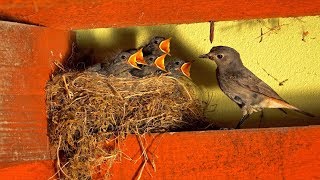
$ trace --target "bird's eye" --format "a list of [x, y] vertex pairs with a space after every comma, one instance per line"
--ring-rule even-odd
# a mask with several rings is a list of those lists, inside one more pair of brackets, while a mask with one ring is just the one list
[[219, 59], [222, 59], [224, 57], [222, 56], [224, 55], [221, 54], [217, 55], [218, 60]]
[[123, 55], [122, 54], [121, 59], [126, 59], [126, 57], [127, 56]]
[[174, 63], [177, 65], [179, 65], [181, 63], [178, 61]]
[[152, 61], [156, 58], [150, 57], [149, 60]]
[[160, 41], [156, 40], [155, 39], [154, 44], [159, 44], [159, 42]]

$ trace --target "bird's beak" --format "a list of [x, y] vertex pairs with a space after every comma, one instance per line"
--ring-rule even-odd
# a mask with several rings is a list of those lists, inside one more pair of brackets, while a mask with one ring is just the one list
[[204, 55], [200, 55], [199, 58], [209, 58], [209, 55], [207, 54], [202, 54]]
[[144, 59], [142, 49], [144, 48], [139, 49], [135, 54], [136, 54], [136, 63], [146, 65], [148, 65]]
[[165, 62], [165, 58], [167, 54], [164, 54], [160, 56], [155, 60], [154, 65], [155, 63], [156, 67], [164, 71], [166, 71], [165, 67], [165, 63], [163, 62]]
[[137, 69], [142, 69], [138, 67], [137, 62], [137, 53], [133, 53], [135, 54], [132, 54], [129, 58], [127, 62], [133, 67]]
[[165, 53], [170, 55], [170, 42], [171, 38], [169, 38], [167, 39], [162, 41], [159, 46], [160, 50]]
[[190, 73], [191, 65], [193, 63], [189, 62], [188, 63], [184, 63], [181, 67], [180, 69], [184, 75], [191, 79]]

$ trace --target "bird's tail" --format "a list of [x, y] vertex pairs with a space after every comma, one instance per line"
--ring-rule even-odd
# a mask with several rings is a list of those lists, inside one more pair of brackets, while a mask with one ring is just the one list
[[271, 108], [280, 108], [280, 109], [282, 108], [291, 109], [297, 112], [305, 115], [310, 117], [314, 117], [316, 116], [312, 114], [304, 111], [282, 100], [272, 98], [268, 98], [267, 100], [263, 102], [266, 107]]

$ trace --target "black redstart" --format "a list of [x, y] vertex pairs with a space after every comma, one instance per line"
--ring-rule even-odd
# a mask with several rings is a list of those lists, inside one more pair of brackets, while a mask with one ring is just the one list
[[311, 117], [315, 116], [307, 112], [301, 110], [296, 107], [291, 105], [283, 99], [269, 86], [256, 76], [249, 70], [244, 66], [240, 58], [240, 54], [234, 49], [229, 47], [223, 46], [216, 46], [211, 49], [209, 53], [200, 56], [200, 58], [208, 58], [214, 61], [217, 65], [216, 75], [219, 86], [224, 93], [241, 108], [243, 115], [236, 127], [236, 128], [240, 128], [243, 122], [254, 112], [262, 111], [264, 107], [265, 108], [276, 108], [283, 109], [281, 108], [291, 109]]

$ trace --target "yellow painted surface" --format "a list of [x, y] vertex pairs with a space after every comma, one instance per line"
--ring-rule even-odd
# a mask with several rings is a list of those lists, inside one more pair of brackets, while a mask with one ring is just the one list
[[[209, 52], [212, 46], [221, 45], [233, 47], [240, 53], [245, 66], [268, 84], [282, 97], [290, 103], [304, 110], [320, 116], [320, 17], [315, 16], [311, 17], [287, 18], [237, 21], [215, 22], [215, 37], [212, 45], [209, 41], [209, 23], [204, 23], [173, 25], [167, 25], [148, 27], [134, 27], [122, 29], [109, 29], [79, 30], [77, 34], [77, 39], [81, 46], [86, 47], [95, 47], [102, 52], [116, 51], [120, 49], [126, 49], [140, 46], [147, 42], [153, 36], [158, 35], [172, 38], [171, 50], [173, 55], [181, 57], [186, 59], [195, 60], [191, 70], [192, 78], [196, 84], [200, 86], [203, 97], [210, 100], [211, 105], [217, 105], [214, 111], [208, 110], [208, 117], [218, 124], [229, 127], [235, 126], [241, 116], [241, 112], [237, 105], [227, 98], [218, 87], [215, 75], [215, 65], [212, 61], [196, 58], [201, 54]], [[320, 124], [320, 118], [311, 119], [302, 115], [288, 111], [288, 116], [277, 110], [265, 110], [261, 126], [265, 127], [274, 126], [287, 126], [313, 124]], [[260, 113], [257, 113], [245, 123], [244, 127], [257, 127], [260, 120]], [[279, 86], [279, 82], [286, 80], [282, 86]], [[263, 34], [262, 41], [260, 37], [261, 29]], [[306, 35], [302, 41], [304, 33]]]

